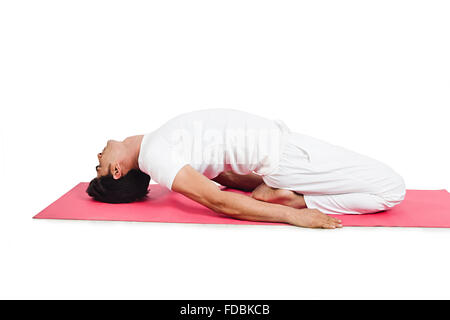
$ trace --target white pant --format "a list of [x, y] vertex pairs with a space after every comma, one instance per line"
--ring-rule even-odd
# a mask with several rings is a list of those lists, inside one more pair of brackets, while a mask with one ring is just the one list
[[405, 185], [403, 179], [389, 167], [375, 160], [351, 151], [302, 134], [290, 133], [280, 155], [278, 168], [270, 174], [263, 177], [264, 182], [271, 187], [292, 190], [303, 195], [308, 208], [313, 208], [329, 214], [356, 214], [377, 212], [391, 208], [403, 200], [405, 193]]

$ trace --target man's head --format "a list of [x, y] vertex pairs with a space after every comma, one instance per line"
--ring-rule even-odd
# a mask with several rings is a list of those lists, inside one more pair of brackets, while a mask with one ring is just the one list
[[110, 175], [115, 179], [118, 179], [127, 174], [127, 173], [132, 167], [131, 163], [130, 154], [127, 145], [123, 142], [118, 141], [114, 140], [108, 140], [108, 141], [102, 152], [98, 153], [97, 156], [99, 164], [96, 168], [97, 173], [97, 177], [100, 177]]
[[140, 146], [139, 136], [128, 138], [121, 142], [113, 140], [109, 140], [101, 153], [97, 154], [99, 164], [96, 168], [97, 173], [97, 177], [91, 181], [86, 191], [93, 198], [98, 201], [110, 203], [124, 203], [136, 201], [146, 196], [150, 180], [150, 176], [140, 171], [137, 162]]

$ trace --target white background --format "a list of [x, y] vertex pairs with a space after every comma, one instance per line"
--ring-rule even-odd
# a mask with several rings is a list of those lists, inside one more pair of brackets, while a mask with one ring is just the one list
[[450, 5], [448, 1], [245, 1], [0, 1], [0, 101], [1, 115], [0, 298], [169, 298], [202, 299], [399, 298], [450, 298], [450, 229], [391, 228], [345, 228], [341, 230], [313, 230], [291, 227], [192, 225], [177, 224], [31, 220], [33, 216], [79, 182], [93, 178], [96, 156], [108, 138], [122, 139], [130, 135], [149, 132], [179, 113], [205, 108], [230, 107], [284, 120], [293, 129], [372, 156], [390, 165], [405, 178], [408, 189], [449, 189], [450, 30]]

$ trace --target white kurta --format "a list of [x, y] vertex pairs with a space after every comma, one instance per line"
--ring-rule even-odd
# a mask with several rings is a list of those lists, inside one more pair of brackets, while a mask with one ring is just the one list
[[266, 175], [274, 171], [277, 167], [283, 145], [289, 131], [282, 121], [268, 119], [244, 112], [230, 109], [207, 109], [183, 114], [169, 121], [153, 132], [145, 135], [142, 141], [138, 162], [140, 169], [151, 176], [153, 180], [170, 189], [176, 175], [182, 167], [188, 164], [196, 170], [211, 179], [228, 170], [243, 175], [254, 172], [260, 175]]

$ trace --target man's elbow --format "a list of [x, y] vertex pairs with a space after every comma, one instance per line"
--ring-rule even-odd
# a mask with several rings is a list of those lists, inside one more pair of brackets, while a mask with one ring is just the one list
[[209, 200], [209, 207], [214, 211], [220, 213], [229, 214], [233, 214], [233, 213], [230, 206], [230, 202], [225, 191], [220, 191], [216, 192], [212, 195], [211, 196]]
[[226, 202], [222, 193], [222, 191], [217, 191], [219, 192], [215, 192], [208, 197], [207, 202], [207, 206], [211, 209], [216, 212], [223, 212], [223, 211], [225, 208], [225, 202]]

